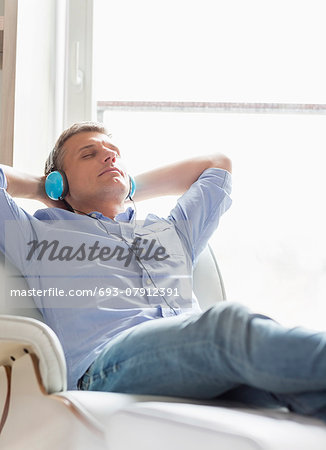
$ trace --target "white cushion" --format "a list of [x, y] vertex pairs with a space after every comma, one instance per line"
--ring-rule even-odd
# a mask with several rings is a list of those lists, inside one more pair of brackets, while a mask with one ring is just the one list
[[111, 419], [111, 416], [116, 412], [135, 403], [155, 402], [188, 403], [195, 403], [200, 405], [204, 402], [190, 399], [184, 399], [173, 397], [145, 395], [137, 395], [121, 393], [90, 391], [67, 391], [56, 394], [72, 402], [77, 407], [82, 410], [84, 414], [94, 418], [99, 422], [101, 426], [106, 427]]
[[111, 448], [115, 450], [123, 450], [131, 448], [145, 450], [168, 450], [178, 449], [197, 450], [201, 448], [207, 450], [255, 450], [259, 449], [274, 450], [292, 449], [297, 450], [326, 450], [326, 428], [321, 422], [286, 413], [280, 413], [228, 408], [219, 406], [202, 406], [186, 404], [152, 402], [154, 403], [139, 403], [128, 406], [114, 414], [107, 425], [107, 434]]
[[324, 450], [326, 446], [326, 428], [323, 422], [279, 410], [228, 406], [218, 401], [208, 401], [204, 402], [178, 398], [110, 393], [79, 391], [69, 391], [59, 394], [71, 401], [87, 415], [95, 419], [106, 432], [107, 441], [111, 449], [118, 450], [132, 449], [151, 450], [181, 449], [194, 450], [201, 448], [208, 450], [228, 450], [232, 449], [241, 450], [257, 449], [276, 450], [290, 449], [297, 450]]

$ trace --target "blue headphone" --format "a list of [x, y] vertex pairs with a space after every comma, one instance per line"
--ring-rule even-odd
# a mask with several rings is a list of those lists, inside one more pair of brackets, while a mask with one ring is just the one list
[[[50, 172], [45, 181], [45, 190], [48, 197], [53, 200], [63, 200], [69, 191], [69, 186], [67, 178], [65, 172], [60, 170], [57, 170]], [[132, 199], [135, 193], [136, 189], [136, 183], [134, 178], [129, 174], [130, 188], [127, 198]]]

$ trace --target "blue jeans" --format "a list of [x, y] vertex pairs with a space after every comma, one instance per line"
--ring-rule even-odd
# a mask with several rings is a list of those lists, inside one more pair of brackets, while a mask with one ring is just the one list
[[268, 317], [251, 313], [244, 305], [228, 302], [221, 302], [203, 313], [151, 320], [123, 332], [115, 338], [111, 340], [82, 377], [79, 387], [84, 390], [104, 391], [174, 396], [201, 399], [210, 399], [217, 398], [230, 399], [261, 406], [285, 406], [295, 412], [316, 417], [326, 421], [326, 333], [312, 331], [302, 328], [285, 328]]

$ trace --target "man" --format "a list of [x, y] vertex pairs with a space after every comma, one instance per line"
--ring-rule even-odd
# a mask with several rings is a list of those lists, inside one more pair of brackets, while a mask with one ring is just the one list
[[[230, 207], [231, 164], [228, 158], [221, 154], [195, 158], [136, 176], [136, 200], [167, 194], [183, 194], [166, 219], [149, 214], [143, 223], [136, 221], [134, 209], [125, 205], [130, 193], [130, 178], [121, 159], [119, 150], [110, 140], [105, 129], [100, 124], [84, 123], [74, 125], [61, 135], [46, 164], [46, 175], [55, 169], [64, 172], [67, 179], [67, 191], [58, 202], [47, 199], [44, 192], [44, 179], [18, 174], [12, 168], [4, 167], [1, 178], [1, 249], [21, 270], [31, 287], [42, 291], [44, 295], [34, 298], [46, 321], [56, 332], [63, 346], [67, 360], [69, 388], [180, 396], [205, 399], [218, 397], [231, 398], [261, 405], [286, 405], [292, 410], [326, 420], [326, 333], [311, 332], [300, 328], [287, 329], [265, 316], [252, 314], [241, 304], [222, 302], [202, 314], [192, 291], [191, 278], [193, 266], [218, 224], [220, 216]], [[39, 199], [51, 207], [36, 212], [33, 216], [18, 208], [8, 194]], [[62, 294], [51, 296], [55, 286]], [[78, 295], [89, 290], [93, 295]]]

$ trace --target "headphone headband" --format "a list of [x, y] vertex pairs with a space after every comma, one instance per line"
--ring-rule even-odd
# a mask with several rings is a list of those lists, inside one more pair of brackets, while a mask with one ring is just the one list
[[[61, 170], [55, 170], [50, 172], [46, 178], [45, 185], [45, 189], [47, 196], [51, 199], [56, 201], [64, 199], [69, 191], [69, 186], [67, 178], [65, 172]], [[134, 178], [129, 174], [129, 192], [126, 198], [132, 199], [135, 193], [136, 189], [136, 183]]]

